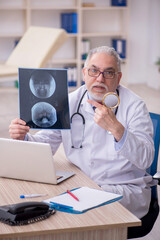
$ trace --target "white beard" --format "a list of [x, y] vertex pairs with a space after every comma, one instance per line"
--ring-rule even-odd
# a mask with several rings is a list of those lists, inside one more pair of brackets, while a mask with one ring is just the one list
[[[103, 84], [104, 83], [98, 84], [94, 83], [88, 90], [89, 93], [91, 98], [92, 98], [96, 101], [101, 102], [103, 100], [103, 96], [108, 92], [108, 90], [107, 86]], [[92, 92], [92, 88], [95, 86], [100, 86], [105, 88], [106, 90], [106, 92], [101, 94], [99, 92], [98, 96], [97, 94]]]

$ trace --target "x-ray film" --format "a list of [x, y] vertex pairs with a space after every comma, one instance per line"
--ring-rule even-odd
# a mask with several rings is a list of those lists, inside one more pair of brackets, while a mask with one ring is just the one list
[[19, 68], [19, 98], [20, 114], [20, 118], [24, 120], [30, 128], [43, 129], [70, 129], [69, 105], [68, 100], [68, 89], [67, 70], [63, 69], [47, 69], [41, 68], [37, 69], [33, 68]]

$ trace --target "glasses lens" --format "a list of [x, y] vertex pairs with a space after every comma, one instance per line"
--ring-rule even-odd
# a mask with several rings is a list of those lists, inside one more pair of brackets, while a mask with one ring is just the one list
[[99, 70], [95, 69], [88, 69], [88, 72], [89, 76], [95, 77], [99, 76], [100, 72]]
[[88, 69], [88, 75], [92, 77], [98, 77], [101, 73], [105, 79], [113, 79], [115, 76], [115, 72], [113, 71], [107, 71], [101, 72], [97, 69], [93, 68], [94, 69], [90, 68], [92, 69]]
[[103, 74], [104, 78], [106, 78], [110, 79], [114, 78], [115, 74], [115, 72], [111, 71], [104, 71]]

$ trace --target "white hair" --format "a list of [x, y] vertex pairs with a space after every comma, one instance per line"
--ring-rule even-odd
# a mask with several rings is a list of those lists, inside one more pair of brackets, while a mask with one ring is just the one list
[[118, 72], [121, 72], [121, 59], [119, 55], [114, 48], [106, 46], [101, 46], [90, 50], [88, 54], [87, 58], [84, 64], [84, 67], [87, 67], [89, 61], [93, 54], [98, 53], [104, 53], [106, 54], [114, 57], [117, 63], [118, 68]]

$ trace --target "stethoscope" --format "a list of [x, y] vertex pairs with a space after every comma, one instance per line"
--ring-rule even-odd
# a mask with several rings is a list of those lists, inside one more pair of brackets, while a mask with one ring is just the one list
[[[84, 97], [87, 92], [87, 90], [86, 89], [82, 96], [80, 100], [78, 105], [77, 110], [71, 117], [71, 136], [72, 148], [73, 148], [77, 149], [82, 148], [82, 143], [84, 139], [85, 120], [84, 116], [79, 112], [81, 103]], [[103, 104], [106, 105], [106, 103], [105, 98], [106, 100], [109, 95], [115, 95], [117, 97], [118, 101], [114, 107], [109, 107], [111, 108], [115, 108], [115, 115], [117, 114], [119, 103], [120, 102], [119, 97], [119, 91], [120, 90], [116, 89], [117, 94], [113, 93], [108, 93], [104, 96], [103, 100]], [[76, 135], [74, 140], [73, 137], [74, 128], [76, 128], [75, 130], [79, 129], [79, 133], [77, 136]], [[75, 125], [74, 127], [74, 123], [73, 119], [75, 119]], [[76, 124], [77, 121], [77, 126]], [[80, 129], [81, 128], [83, 129]]]

